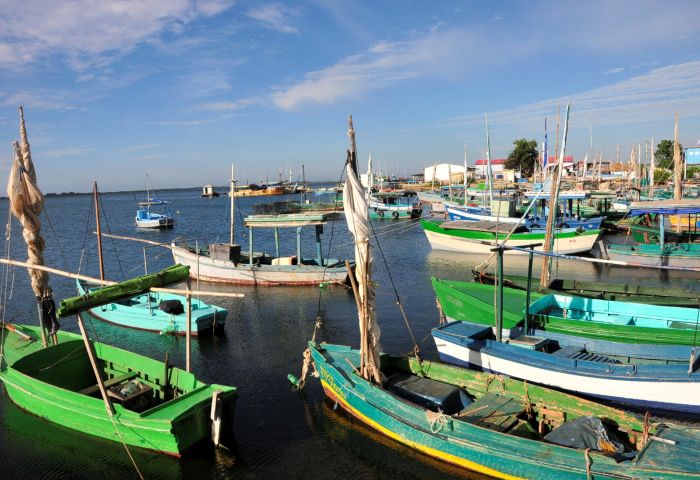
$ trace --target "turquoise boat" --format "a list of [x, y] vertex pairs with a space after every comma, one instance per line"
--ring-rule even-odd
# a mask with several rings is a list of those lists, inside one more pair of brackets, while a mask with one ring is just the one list
[[[148, 292], [143, 294], [85, 310], [80, 313], [84, 317], [106, 322], [125, 327], [164, 334], [185, 335], [187, 331], [186, 298], [182, 295], [160, 292]], [[215, 334], [219, 335], [224, 333], [225, 323], [228, 311], [224, 308], [208, 304], [194, 297], [191, 302], [191, 335], [195, 336]], [[82, 296], [89, 292], [93, 292], [100, 287], [77, 279], [76, 283], [78, 294]]]
[[[700, 214], [700, 203], [696, 200], [658, 200], [660, 201], [634, 202], [630, 205], [630, 217], [657, 215], [658, 235], [650, 240], [658, 243], [641, 243], [637, 245], [617, 244], [608, 244], [606, 250], [607, 256], [612, 260], [625, 262], [631, 265], [640, 266], [664, 266], [682, 268], [700, 268], [700, 244], [684, 242], [669, 242], [666, 236], [666, 223], [668, 219]], [[678, 226], [677, 234], [683, 229], [682, 222]], [[694, 226], [695, 232], [698, 226]], [[678, 235], [674, 235], [678, 240]]]
[[[679, 479], [700, 478], [700, 468], [694, 459], [700, 444], [700, 429], [669, 423], [649, 423], [651, 441], [643, 444], [644, 421], [635, 415], [557, 391], [509, 378], [409, 357], [381, 356], [381, 370], [387, 379], [381, 386], [362, 378], [356, 371], [360, 361], [360, 351], [346, 346], [310, 343], [309, 349], [325, 393], [330, 400], [367, 425], [395, 441], [440, 460], [496, 478], [515, 479], [519, 478], [564, 480], [571, 479]], [[629, 448], [628, 459], [598, 450], [558, 445], [545, 440], [548, 434], [576, 420], [584, 417], [601, 419], [605, 425], [616, 425], [612, 432]]]
[[381, 191], [370, 194], [369, 209], [369, 214], [371, 219], [391, 219], [395, 220], [420, 218], [422, 211], [418, 195], [415, 191], [405, 190], [393, 190], [385, 192]]
[[[510, 330], [522, 327], [528, 314], [528, 328], [543, 331], [593, 339], [631, 344], [696, 345], [700, 336], [700, 309], [674, 306], [664, 306], [642, 303], [595, 299], [580, 296], [531, 292], [529, 309], [527, 309], [527, 292], [503, 286], [503, 328]], [[432, 284], [443, 313], [448, 321], [464, 321], [486, 325], [493, 325], [496, 311], [493, 301], [494, 286], [476, 283], [438, 279], [433, 277]]]

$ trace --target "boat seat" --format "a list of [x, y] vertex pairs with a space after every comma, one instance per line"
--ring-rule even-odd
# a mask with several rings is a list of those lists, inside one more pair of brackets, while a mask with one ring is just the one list
[[519, 424], [518, 414], [519, 415], [525, 412], [525, 406], [517, 400], [513, 398], [495, 393], [487, 393], [454, 416], [463, 421], [501, 432], [505, 432]]
[[583, 348], [578, 346], [572, 345], [568, 345], [563, 347], [558, 350], [553, 352], [552, 355], [563, 358], [572, 358], [577, 355], [583, 352]]
[[[110, 387], [132, 379], [138, 376], [136, 372], [129, 372], [122, 375], [116, 376], [108, 380], [104, 381], [104, 385], [106, 389]], [[81, 390], [79, 393], [86, 395], [91, 395], [99, 391], [99, 386], [100, 385], [96, 384]]]

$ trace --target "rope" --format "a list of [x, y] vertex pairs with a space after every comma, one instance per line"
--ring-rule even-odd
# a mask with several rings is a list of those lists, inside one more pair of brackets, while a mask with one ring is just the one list
[[[108, 218], [107, 213], [104, 208], [104, 204], [102, 201], [102, 194], [98, 189], [98, 194], [101, 208], [107, 228], [108, 233], [111, 234], [111, 229]], [[113, 247], [119, 268], [123, 279], [126, 279], [118, 253], [113, 237], [110, 237], [111, 242]], [[99, 211], [97, 214], [99, 215]]]
[[528, 388], [528, 384], [526, 380], [523, 382], [524, 386], [526, 403], [525, 408], [528, 419], [532, 419], [533, 417], [534, 412], [532, 407], [532, 403], [529, 396]]
[[585, 459], [586, 463], [586, 474], [587, 480], [593, 480], [593, 478], [591, 470], [592, 462], [590, 456], [590, 448], [586, 448], [584, 452]]
[[644, 447], [648, 442], [649, 441], [650, 419], [650, 412], [647, 411], [644, 416], [644, 420], [642, 438], [641, 442], [642, 444], [640, 448], [640, 449]]
[[426, 417], [430, 424], [431, 433], [436, 434], [442, 430], [447, 424], [448, 420], [442, 410], [438, 409], [438, 412], [433, 412], [429, 410], [426, 410]]
[[135, 469], [137, 474], [141, 480], [144, 480], [144, 477], [138, 467], [128, 447], [115, 423], [113, 415], [109, 414], [110, 419], [115, 430], [121, 442], [124, 447], [131, 462]]
[[492, 374], [487, 377], [487, 378], [485, 382], [485, 390], [488, 391], [492, 382], [495, 380], [498, 380], [500, 384], [500, 390], [505, 393], [505, 385], [503, 376], [500, 374]]
[[[85, 229], [85, 233], [83, 243], [81, 250], [81, 254], [77, 271], [81, 272], [83, 260], [86, 248], [88, 235], [90, 230], [89, 225], [90, 227], [90, 219], [92, 216], [93, 201], [89, 202], [89, 210], [86, 219]], [[87, 270], [87, 264], [86, 266], [86, 272]], [[85, 257], [88, 258], [90, 257]]]

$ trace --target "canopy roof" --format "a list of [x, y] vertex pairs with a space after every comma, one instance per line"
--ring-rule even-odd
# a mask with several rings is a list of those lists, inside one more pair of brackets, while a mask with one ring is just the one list
[[317, 214], [298, 213], [300, 214], [255, 215], [248, 216], [243, 220], [246, 227], [299, 227], [309, 225], [318, 225], [325, 224], [328, 218], [333, 213]]
[[687, 214], [700, 213], [700, 200], [692, 199], [684, 200], [662, 200], [656, 201], [634, 202], [630, 203], [630, 210], [629, 214], [632, 216], [641, 215], [649, 213], [668, 214]]

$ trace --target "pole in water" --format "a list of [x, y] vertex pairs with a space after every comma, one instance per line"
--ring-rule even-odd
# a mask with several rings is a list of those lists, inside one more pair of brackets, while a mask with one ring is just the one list
[[531, 251], [529, 252], [528, 267], [528, 276], [527, 283], [526, 302], [525, 309], [524, 328], [524, 334], [527, 335], [529, 330], [529, 322], [531, 294], [532, 274], [534, 253]]
[[498, 302], [497, 309], [496, 339], [499, 343], [502, 339], [503, 308], [503, 258], [504, 250], [502, 245], [498, 247], [497, 268], [497, 285], [498, 289], [497, 302]]

